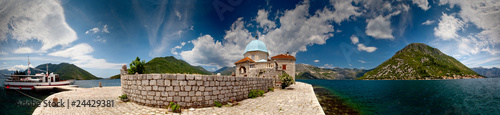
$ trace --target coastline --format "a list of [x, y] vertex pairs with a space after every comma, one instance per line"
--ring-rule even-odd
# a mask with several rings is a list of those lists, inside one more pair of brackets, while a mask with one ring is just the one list
[[326, 115], [341, 114], [358, 115], [360, 114], [359, 111], [354, 109], [347, 106], [346, 103], [327, 89], [323, 87], [317, 85], [313, 85], [312, 87], [321, 106]]

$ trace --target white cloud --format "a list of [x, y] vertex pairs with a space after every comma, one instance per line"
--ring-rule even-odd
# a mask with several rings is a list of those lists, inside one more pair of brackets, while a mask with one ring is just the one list
[[425, 11], [429, 9], [431, 6], [429, 6], [429, 4], [428, 0], [412, 0], [414, 4], [416, 4], [422, 9]]
[[0, 55], [8, 55], [9, 53], [2, 51], [0, 51]]
[[350, 37], [350, 38], [353, 44], [355, 44], [359, 43], [359, 38], [353, 35]]
[[28, 47], [23, 47], [19, 48], [13, 51], [13, 53], [20, 54], [27, 54], [35, 52], [34, 51], [34, 50]]
[[96, 28], [93, 28], [89, 30], [88, 30], [84, 33], [89, 34], [94, 34], [98, 32], [99, 32], [99, 28], [95, 27]]
[[366, 34], [373, 37], [377, 39], [394, 39], [393, 35], [392, 34], [391, 24], [390, 19], [391, 15], [389, 15], [385, 17], [381, 15], [379, 15], [379, 16], [373, 19], [367, 19], [366, 22], [368, 23], [366, 29]]
[[[304, 3], [297, 5], [295, 9], [284, 11], [282, 16], [277, 17], [280, 27], [269, 30], [269, 32], [264, 34], [257, 32], [259, 35], [259, 39], [265, 43], [269, 51], [269, 56], [277, 55], [277, 54], [289, 52], [293, 55], [300, 51], [307, 51], [307, 47], [316, 44], [325, 44], [327, 39], [333, 36], [334, 29], [330, 22], [333, 21], [333, 12], [325, 8], [325, 9], [316, 11], [314, 15], [309, 15], [309, 6], [308, 2], [304, 2]], [[244, 49], [249, 42], [255, 39], [245, 27], [245, 22], [241, 20], [244, 18], [240, 18], [232, 24], [231, 29], [227, 31], [223, 41], [215, 41], [213, 37], [209, 35], [205, 35], [191, 41], [194, 45], [193, 49], [186, 51], [182, 51], [180, 54], [182, 58], [191, 64], [196, 65], [200, 65], [221, 67], [234, 66], [234, 63], [243, 57]]]
[[315, 63], [321, 62], [318, 60], [314, 60]]
[[187, 43], [185, 42], [181, 42], [181, 45], [179, 46], [175, 46], [175, 47], [171, 49], [171, 53], [175, 55], [178, 55], [178, 51], [177, 53], [176, 49], [180, 49]]
[[333, 68], [335, 67], [331, 64], [323, 64], [325, 65], [318, 67], [321, 68]]
[[354, 0], [330, 0], [330, 3], [334, 6], [335, 10], [333, 13], [334, 17], [333, 17], [335, 22], [339, 24], [343, 21], [346, 20], [350, 20], [348, 19], [352, 16], [353, 17], [359, 16], [362, 14], [360, 10], [359, 12], [359, 8], [352, 5], [353, 1]]
[[438, 27], [435, 27], [434, 30], [434, 34], [435, 36], [440, 38], [443, 40], [449, 40], [455, 38], [460, 36], [457, 33], [457, 31], [462, 30], [465, 24], [464, 22], [459, 19], [456, 18], [452, 15], [448, 15], [444, 13], [442, 14], [440, 21], [439, 19]]
[[421, 24], [424, 25], [430, 25], [436, 22], [433, 20], [426, 20], [426, 21]]
[[30, 40], [39, 40], [42, 44], [41, 51], [45, 51], [54, 47], [58, 45], [67, 45], [78, 39], [75, 31], [66, 23], [63, 9], [60, 3], [56, 0], [36, 0], [26, 1], [8, 0], [6, 1], [0, 1], [0, 14], [3, 16], [0, 16], [0, 41], [3, 41], [7, 39], [7, 35], [11, 35], [13, 40], [14, 39], [18, 41], [23, 42]]
[[104, 25], [102, 32], [106, 33], [110, 33], [108, 29], [107, 25]]
[[259, 23], [259, 27], [264, 28], [265, 33], [266, 32], [270, 29], [272, 29], [276, 27], [276, 24], [272, 21], [269, 20], [268, 17], [269, 12], [263, 9], [259, 10], [258, 10], [257, 16], [256, 18], [256, 22]]
[[178, 20], [181, 20], [182, 17], [179, 11], [176, 10], [175, 13], [178, 18]]
[[366, 62], [362, 60], [358, 60], [358, 62], [362, 63], [366, 63]]
[[357, 44], [358, 48], [356, 48], [360, 51], [365, 51], [370, 53], [375, 51], [377, 48], [375, 47], [367, 47], [363, 44]]
[[31, 64], [27, 65], [15, 65], [7, 69], [10, 71], [17, 71], [15, 70], [23, 71], [27, 69], [29, 68], [27, 67], [33, 68], [35, 67]]
[[110, 63], [108, 62], [104, 59], [97, 59], [90, 55], [94, 50], [91, 46], [85, 43], [82, 43], [69, 48], [67, 48], [67, 49], [51, 53], [47, 55], [59, 57], [69, 58], [74, 61], [70, 63], [72, 63], [80, 67], [86, 68], [99, 69], [114, 69], [121, 68], [121, 65], [125, 64], [123, 63]]
[[95, 41], [103, 43], [106, 43], [107, 40], [104, 38], [99, 36], [98, 35], [96, 39], [93, 40]]

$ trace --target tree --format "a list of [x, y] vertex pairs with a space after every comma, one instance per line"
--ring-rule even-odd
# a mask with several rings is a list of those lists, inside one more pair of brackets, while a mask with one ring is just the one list
[[280, 79], [282, 83], [281, 86], [282, 84], [282, 89], [283, 89], [291, 85], [292, 83], [293, 85], [293, 79], [290, 75], [285, 72], [283, 72], [283, 73], [280, 77]]
[[144, 68], [145, 62], [145, 60], [143, 60], [141, 61], [139, 57], [135, 57], [137, 58], [131, 62], [130, 65], [130, 69], [128, 69], [128, 73], [131, 74], [140, 73], [138, 74], [143, 74], [145, 71], [145, 66]]

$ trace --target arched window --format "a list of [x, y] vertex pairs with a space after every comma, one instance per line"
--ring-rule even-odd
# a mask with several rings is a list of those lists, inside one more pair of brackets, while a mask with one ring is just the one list
[[242, 74], [245, 73], [246, 73], [246, 71], [245, 67], [241, 66], [239, 70], [241, 74], [242, 72]]

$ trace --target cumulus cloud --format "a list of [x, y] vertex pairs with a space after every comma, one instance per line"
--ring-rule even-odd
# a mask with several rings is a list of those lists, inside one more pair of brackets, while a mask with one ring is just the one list
[[67, 49], [50, 53], [47, 55], [59, 57], [69, 58], [74, 61], [70, 63], [72, 63], [80, 67], [86, 68], [101, 69], [114, 69], [119, 68], [125, 63], [110, 63], [108, 62], [104, 59], [97, 59], [90, 55], [94, 50], [91, 46], [85, 43], [82, 43], [69, 48], [67, 48]]
[[430, 25], [436, 22], [433, 20], [426, 20], [426, 21], [421, 24], [424, 25]]
[[318, 67], [321, 68], [333, 68], [335, 67], [331, 64], [323, 64], [325, 65]]
[[353, 44], [355, 44], [359, 43], [359, 38], [353, 35], [350, 37], [350, 38]]
[[171, 53], [175, 55], [176, 55], [180, 54], [175, 50], [180, 49], [187, 43], [185, 42], [181, 42], [181, 45], [177, 46], [175, 46], [175, 47], [171, 49]]
[[[269, 51], [270, 56], [277, 55], [277, 54], [289, 52], [293, 55], [300, 51], [307, 51], [307, 47], [316, 44], [325, 44], [327, 39], [333, 36], [334, 29], [330, 23], [334, 17], [333, 12], [325, 8], [326, 9], [316, 11], [314, 15], [309, 15], [309, 4], [307, 1], [296, 6], [295, 9], [284, 11], [282, 16], [277, 17], [280, 27], [269, 30], [269, 33], [259, 34], [259, 39], [265, 43]], [[234, 62], [240, 60], [243, 56], [244, 49], [249, 42], [256, 39], [251, 34], [245, 27], [245, 22], [241, 20], [244, 18], [240, 18], [232, 24], [230, 30], [226, 31], [226, 35], [224, 37], [224, 41], [215, 41], [212, 36], [208, 35], [202, 36], [190, 42], [194, 45], [193, 49], [186, 51], [182, 51], [180, 54], [182, 58], [191, 64], [197, 65], [214, 66], [220, 67], [229, 66], [234, 66]]]
[[256, 18], [256, 22], [259, 23], [259, 27], [264, 28], [265, 33], [266, 32], [270, 29], [272, 29], [276, 27], [276, 24], [272, 21], [269, 20], [268, 17], [269, 12], [263, 9], [259, 10], [258, 10], [257, 16]]
[[321, 62], [318, 60], [314, 60], [315, 63]]
[[23, 47], [19, 48], [13, 51], [14, 53], [19, 54], [27, 54], [35, 52], [34, 51], [34, 50], [28, 47]]
[[41, 51], [45, 51], [54, 47], [58, 45], [67, 45], [78, 39], [75, 31], [66, 23], [63, 8], [57, 0], [34, 0], [28, 1], [8, 0], [6, 1], [0, 1], [0, 41], [3, 41], [7, 39], [8, 35], [10, 35], [12, 39], [22, 42], [30, 40], [39, 40], [42, 44]]
[[393, 34], [392, 36], [392, 31], [390, 19], [391, 16], [390, 15], [385, 17], [381, 15], [380, 15], [373, 19], [367, 19], [366, 22], [368, 23], [366, 29], [366, 34], [373, 37], [377, 39], [394, 39]]
[[412, 0], [413, 3], [419, 6], [419, 7], [425, 11], [429, 9], [431, 6], [429, 6], [429, 4], [428, 0]]
[[334, 21], [339, 24], [343, 21], [345, 20], [349, 20], [350, 17], [354, 17], [359, 16], [362, 14], [358, 7], [353, 6], [353, 0], [330, 0], [330, 3], [334, 6], [335, 10], [333, 13], [334, 13], [335, 17], [334, 16]]
[[442, 14], [440, 21], [439, 19], [438, 27], [435, 27], [434, 30], [434, 35], [444, 40], [447, 40], [455, 38], [459, 36], [457, 33], [457, 31], [462, 30], [465, 24], [464, 22], [459, 19], [456, 18], [452, 15], [448, 15], [444, 13]]
[[33, 68], [35, 67], [31, 64], [27, 65], [15, 65], [9, 68], [8, 70], [11, 71], [18, 71], [16, 70], [20, 71], [23, 71], [29, 68]]
[[375, 51], [377, 48], [375, 47], [367, 47], [363, 44], [357, 44], [358, 48], [356, 48], [360, 51], [365, 51], [370, 53]]
[[94, 34], [98, 32], [99, 32], [99, 28], [95, 27], [96, 28], [93, 28], [89, 30], [88, 30], [84, 33], [89, 34]]

